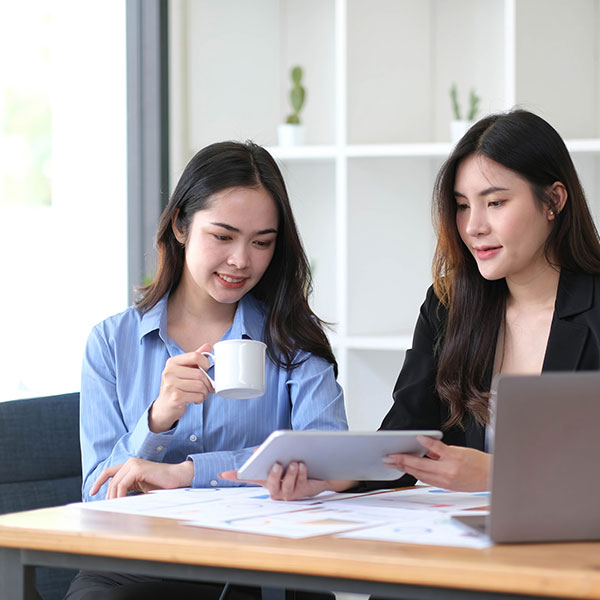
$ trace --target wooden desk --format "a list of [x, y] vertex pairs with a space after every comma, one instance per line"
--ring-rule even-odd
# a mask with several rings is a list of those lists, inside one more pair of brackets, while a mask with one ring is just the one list
[[600, 599], [600, 543], [529, 544], [496, 546], [483, 550], [413, 545], [337, 538], [330, 536], [295, 540], [198, 528], [167, 519], [106, 513], [73, 507], [56, 507], [0, 516], [0, 599], [5, 600], [28, 600], [32, 581], [33, 565], [42, 565], [130, 572], [186, 579], [236, 582], [266, 586], [373, 593], [379, 596], [421, 599], [515, 598], [523, 596]]

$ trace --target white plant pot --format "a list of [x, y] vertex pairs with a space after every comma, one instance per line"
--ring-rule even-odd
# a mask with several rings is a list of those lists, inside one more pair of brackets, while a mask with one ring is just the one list
[[300, 124], [293, 124], [285, 123], [283, 124], [279, 124], [278, 129], [278, 141], [280, 146], [299, 146], [304, 144], [304, 126]]
[[463, 136], [474, 123], [474, 121], [460, 120], [452, 120], [450, 123], [450, 133], [451, 142], [454, 146]]

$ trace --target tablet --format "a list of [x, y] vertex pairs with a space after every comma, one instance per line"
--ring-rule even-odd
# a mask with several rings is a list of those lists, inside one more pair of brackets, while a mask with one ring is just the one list
[[277, 462], [285, 467], [293, 461], [306, 463], [308, 477], [314, 479], [361, 480], [391, 480], [399, 478], [405, 472], [383, 465], [382, 457], [394, 453], [406, 453], [423, 456], [427, 450], [415, 439], [420, 434], [441, 440], [442, 434], [439, 430], [358, 432], [342, 431], [302, 431], [280, 430], [272, 433], [238, 471], [238, 478], [249, 480], [265, 480], [273, 464]]

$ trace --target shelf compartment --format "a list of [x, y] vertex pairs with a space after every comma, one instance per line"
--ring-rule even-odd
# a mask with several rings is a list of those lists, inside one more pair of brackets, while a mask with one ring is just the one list
[[442, 159], [373, 158], [363, 159], [349, 159], [348, 173], [348, 336], [385, 335], [392, 331], [412, 331], [422, 302], [431, 280], [431, 261], [434, 248], [434, 236], [431, 221], [431, 194], [435, 175]]
[[311, 262], [314, 290], [310, 300], [314, 311], [321, 318], [329, 322], [337, 323], [336, 306], [337, 297], [336, 280], [336, 238], [337, 234], [335, 216], [335, 165], [331, 162], [291, 162], [281, 161], [281, 168], [286, 184], [297, 225], [307, 254]]
[[345, 392], [347, 413], [350, 429], [367, 430], [377, 430], [392, 404], [392, 393], [394, 385], [404, 361], [404, 352], [396, 352], [365, 350], [349, 351], [348, 360], [347, 386]]

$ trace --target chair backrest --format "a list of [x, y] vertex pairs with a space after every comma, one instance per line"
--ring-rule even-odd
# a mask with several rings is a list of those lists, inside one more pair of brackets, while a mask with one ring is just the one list
[[[81, 460], [79, 438], [79, 392], [55, 396], [0, 402], [0, 513], [13, 512], [65, 504], [81, 500]], [[63, 599], [75, 570], [42, 568], [36, 568], [36, 587], [44, 600], [58, 600]]]
[[18, 400], [0, 403], [0, 455], [7, 458], [0, 462], [0, 513], [12, 512], [57, 505], [81, 500], [81, 458], [79, 440], [79, 392], [55, 396]]

